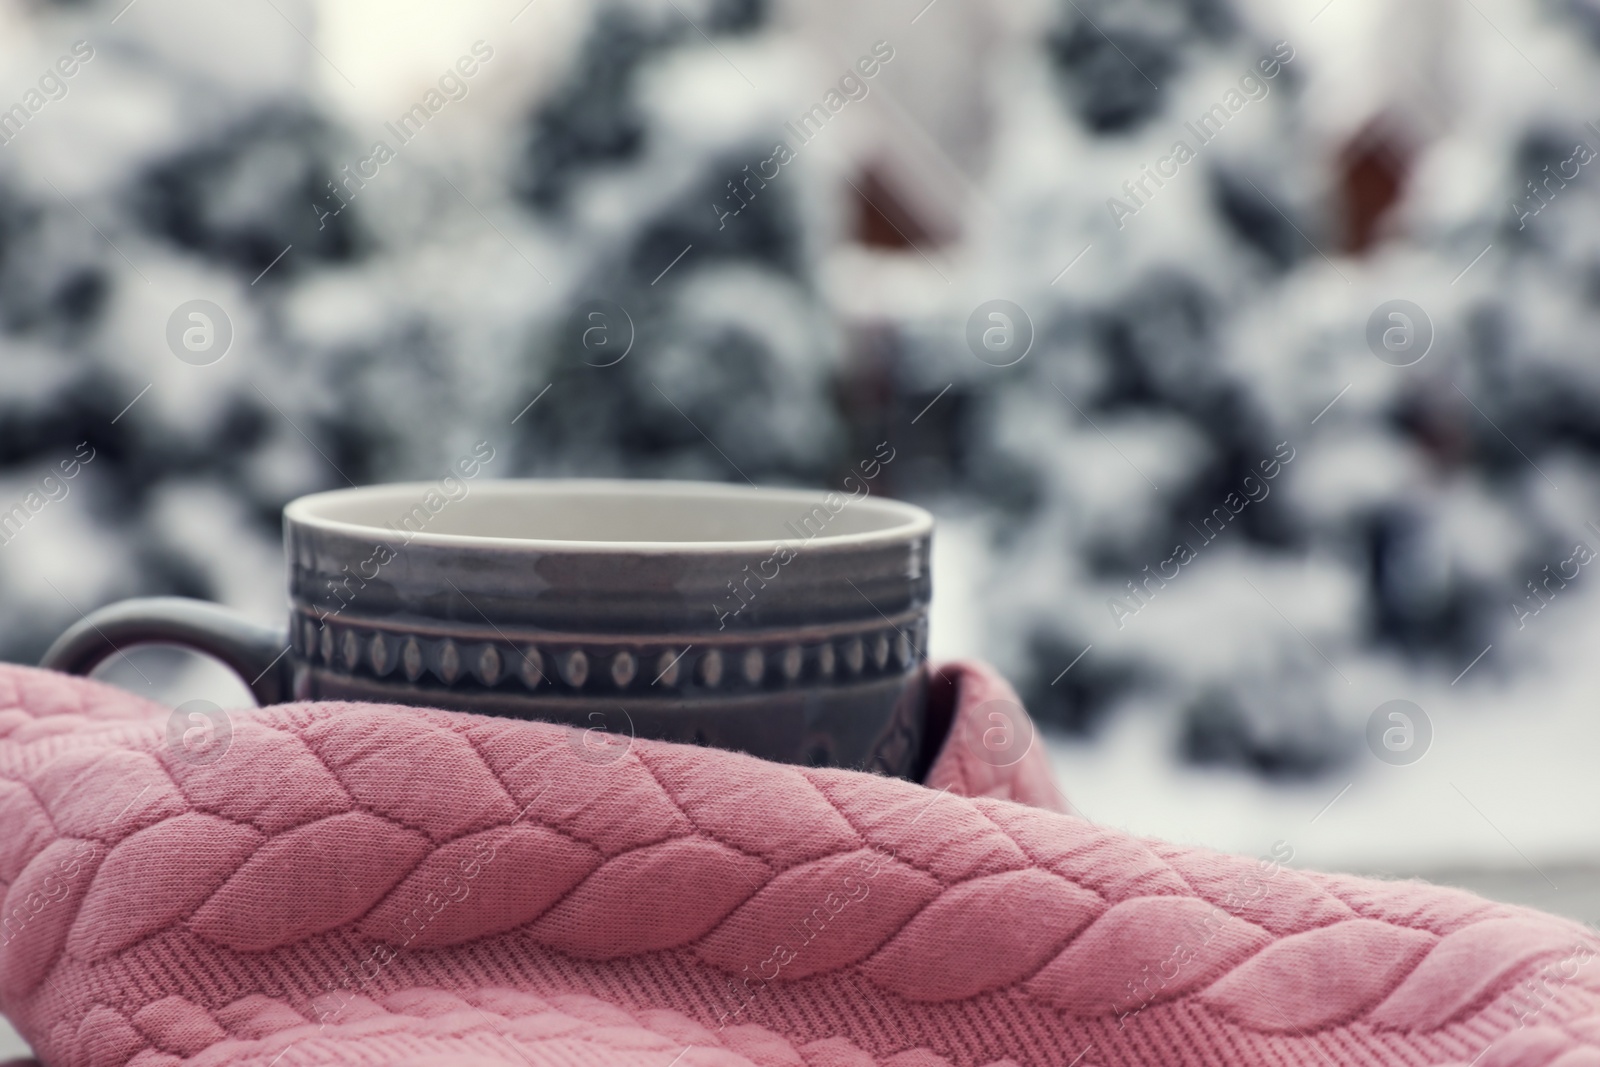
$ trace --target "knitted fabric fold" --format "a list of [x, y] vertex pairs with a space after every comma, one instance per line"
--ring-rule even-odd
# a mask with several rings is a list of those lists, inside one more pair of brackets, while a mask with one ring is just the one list
[[1438, 887], [1299, 872], [1274, 855], [1258, 861], [1140, 839], [1071, 816], [1011, 689], [985, 667], [953, 664], [936, 673], [928, 713], [947, 739], [924, 783], [774, 764], [733, 753], [655, 742], [600, 739], [570, 728], [430, 710], [344, 703], [286, 705], [230, 712], [221, 746], [195, 759], [164, 708], [95, 682], [0, 665], [0, 1006], [49, 1067], [365, 1064], [632, 1067], [831, 1067], [1466, 1064], [1488, 1067], [1600, 1067], [1600, 969], [1591, 932], [1565, 920]]

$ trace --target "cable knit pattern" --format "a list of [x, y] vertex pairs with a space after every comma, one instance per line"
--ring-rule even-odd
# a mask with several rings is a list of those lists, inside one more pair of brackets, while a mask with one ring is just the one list
[[732, 753], [642, 741], [599, 760], [569, 728], [425, 710], [352, 704], [289, 705], [233, 712], [231, 748], [219, 761], [195, 765], [166, 746], [167, 710], [93, 682], [0, 666], [0, 1006], [51, 1067], [167, 1067], [220, 1064], [721, 1065], [728, 1067], [968, 1067], [1094, 1065], [1462, 1064], [1490, 1067], [1600, 1067], [1600, 967], [1595, 939], [1580, 925], [1438, 887], [1324, 875], [1135, 838], [1069, 816], [1037, 748], [1008, 768], [958, 739], [974, 735], [973, 708], [1015, 695], [987, 669], [962, 664], [942, 670], [950, 738], [924, 786], [855, 773], [779, 766]]

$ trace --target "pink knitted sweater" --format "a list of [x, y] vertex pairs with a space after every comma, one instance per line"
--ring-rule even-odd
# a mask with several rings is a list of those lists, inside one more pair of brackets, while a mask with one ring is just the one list
[[1500, 1067], [1600, 1066], [1600, 973], [1590, 932], [1564, 920], [1431, 886], [1328, 875], [1131, 837], [1062, 813], [1040, 752], [1002, 769], [982, 757], [980, 705], [1015, 695], [983, 668], [953, 666], [935, 684], [934, 717], [952, 736], [925, 786], [849, 772], [792, 768], [724, 752], [651, 742], [597, 749], [569, 728], [424, 710], [333, 703], [279, 706], [233, 713], [231, 747], [219, 761], [190, 761], [166, 742], [169, 711], [102, 685], [26, 668], [0, 667], [0, 1006], [50, 1067], [361, 1064], [636, 1067], [831, 1067], [1460, 1064]]

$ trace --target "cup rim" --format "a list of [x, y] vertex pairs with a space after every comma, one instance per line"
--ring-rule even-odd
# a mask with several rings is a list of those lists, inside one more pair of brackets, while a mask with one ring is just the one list
[[[748, 486], [686, 480], [567, 478], [474, 479], [472, 492], [503, 496], [547, 490], [576, 495], [621, 494], [663, 496], [691, 493], [707, 499], [747, 499], [788, 500], [798, 505], [823, 506], [825, 497], [836, 494], [852, 502], [846, 506], [867, 509], [897, 521], [883, 529], [845, 534], [820, 533], [809, 538], [700, 541], [618, 541], [508, 537], [407, 531], [405, 545], [489, 549], [509, 551], [712, 555], [764, 551], [802, 540], [807, 552], [867, 549], [905, 543], [933, 532], [934, 516], [916, 504], [870, 495], [858, 498], [830, 490]], [[397, 482], [330, 490], [301, 496], [284, 507], [285, 523], [362, 540], [394, 539], [394, 529], [331, 518], [317, 512], [322, 505], [355, 497], [377, 498], [388, 495], [411, 500], [439, 487], [436, 482]]]

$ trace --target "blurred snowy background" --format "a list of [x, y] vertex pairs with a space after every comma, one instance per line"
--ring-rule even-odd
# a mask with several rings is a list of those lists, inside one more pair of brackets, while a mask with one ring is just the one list
[[[478, 439], [497, 448], [489, 476], [624, 475], [830, 486], [881, 440], [896, 448], [886, 488], [938, 514], [934, 654], [992, 659], [1020, 687], [1075, 803], [1090, 817], [1145, 833], [1259, 855], [1284, 839], [1300, 864], [1449, 879], [1591, 919], [1600, 918], [1600, 742], [1591, 651], [1600, 641], [1600, 584], [1584, 569], [1600, 538], [1600, 164], [1600, 7], [1591, 0], [878, 0], [459, 0], [244, 0], [0, 0], [0, 255], [0, 658], [31, 663], [82, 612], [129, 595], [176, 594], [219, 599], [268, 620], [283, 614], [278, 513], [296, 495], [351, 484], [438, 477]], [[247, 699], [217, 668], [144, 651], [106, 668], [107, 678], [170, 699]], [[196, 299], [219, 308], [232, 339], [217, 361], [178, 359], [168, 323]], [[1389, 700], [1411, 701], [1412, 748], [1386, 751], [1368, 720]]]

